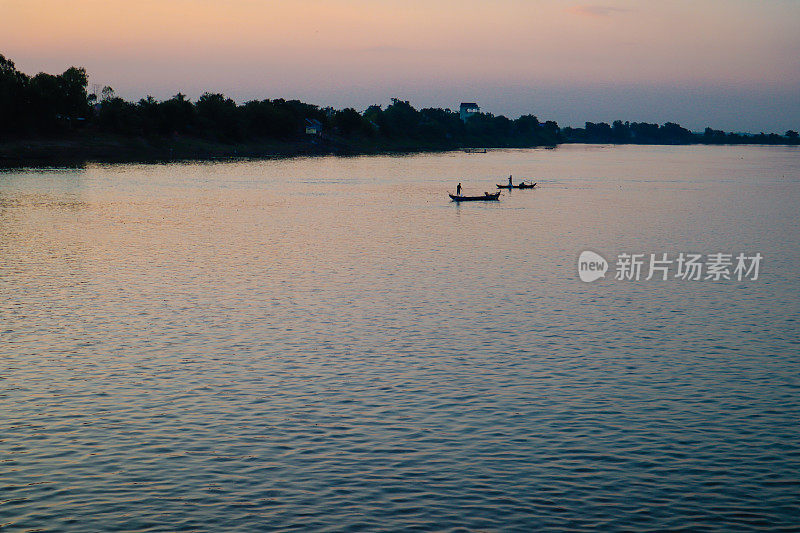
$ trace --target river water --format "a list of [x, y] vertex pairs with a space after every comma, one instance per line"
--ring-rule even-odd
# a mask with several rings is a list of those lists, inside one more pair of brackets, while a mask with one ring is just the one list
[[[0, 529], [50, 531], [272, 531], [781, 530], [800, 528], [800, 149], [783, 147], [575, 146], [548, 149], [412, 155], [133, 165], [91, 165], [81, 169], [26, 169], [0, 172]], [[649, 254], [683, 253], [762, 256], [757, 277], [725, 279], [646, 278]], [[453, 204], [446, 195], [461, 181], [466, 194], [491, 191], [510, 174], [539, 182], [536, 190], [504, 192], [499, 202]], [[586, 284], [578, 278], [578, 256], [588, 249], [609, 262], [605, 278]], [[646, 254], [641, 279], [615, 279], [616, 262], [624, 254]]]

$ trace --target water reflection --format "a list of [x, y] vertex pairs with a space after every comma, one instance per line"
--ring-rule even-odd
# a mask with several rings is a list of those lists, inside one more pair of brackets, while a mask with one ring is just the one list
[[87, 208], [87, 203], [81, 200], [77, 195], [69, 194], [62, 196], [55, 196], [51, 194], [10, 194], [0, 192], [0, 211], [8, 211], [15, 210], [22, 211], [32, 209], [56, 210], [75, 211]]
[[[796, 152], [720, 147], [570, 147], [565, 149], [492, 151], [481, 155], [431, 154], [403, 157], [321, 158], [210, 164], [90, 165], [82, 171], [0, 174], [0, 338], [3, 344], [0, 402], [0, 492], [12, 495], [4, 502], [4, 526], [58, 530], [157, 529], [227, 530], [306, 529], [465, 529], [736, 529], [742, 527], [791, 527], [797, 518], [794, 478], [798, 470], [797, 321], [799, 159]], [[672, 251], [676, 249], [760, 251], [770, 262], [759, 284], [580, 283], [574, 263], [584, 248], [606, 253]], [[499, 203], [452, 205], [446, 193], [460, 180], [467, 191], [484, 191], [507, 174], [535, 176], [542, 189], [504, 194]]]

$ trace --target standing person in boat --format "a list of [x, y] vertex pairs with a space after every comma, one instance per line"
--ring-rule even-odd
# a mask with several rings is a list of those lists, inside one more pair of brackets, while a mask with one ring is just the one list
[[459, 182], [456, 189], [456, 196], [461, 196], [461, 191], [462, 187], [460, 182]]
[[509, 188], [511, 188], [513, 187], [512, 180], [512, 175], [509, 175], [508, 184]]

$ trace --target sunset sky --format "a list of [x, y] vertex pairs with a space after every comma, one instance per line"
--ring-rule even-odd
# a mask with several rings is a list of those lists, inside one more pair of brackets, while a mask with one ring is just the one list
[[71, 65], [87, 67], [91, 82], [112, 86], [120, 96], [135, 100], [149, 93], [161, 100], [181, 91], [196, 99], [204, 90], [223, 92], [241, 102], [255, 98], [296, 98], [322, 105], [362, 109], [373, 103], [385, 104], [393, 96], [409, 99], [417, 107], [457, 107], [460, 101], [477, 101], [485, 111], [512, 116], [529, 113], [567, 125], [618, 119], [654, 122], [675, 121], [693, 129], [709, 126], [736, 131], [777, 131], [800, 128], [800, 0], [654, 1], [603, 1], [597, 4], [548, 0], [370, 0], [135, 0], [0, 0], [0, 51], [26, 73], [61, 72]]

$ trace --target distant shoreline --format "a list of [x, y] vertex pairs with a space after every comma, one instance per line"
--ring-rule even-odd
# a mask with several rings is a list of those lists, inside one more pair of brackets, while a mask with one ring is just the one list
[[[463, 148], [451, 143], [429, 143], [425, 144], [364, 139], [347, 139], [331, 137], [282, 141], [269, 139], [227, 143], [189, 137], [155, 138], [135, 137], [81, 132], [62, 138], [40, 138], [0, 141], [0, 168], [10, 168], [32, 166], [72, 166], [90, 162], [101, 163], [148, 163], [186, 160], [203, 161], [237, 158], [277, 158], [330, 155], [347, 156], [455, 151]], [[488, 148], [533, 148], [538, 145], [528, 146], [501, 146]]]
[[210, 161], [240, 158], [251, 158], [262, 159], [329, 155], [348, 156], [456, 151], [464, 149], [551, 148], [567, 144], [596, 144], [660, 146], [714, 145], [721, 146], [764, 145], [772, 146], [798, 146], [797, 143], [712, 143], [695, 142], [675, 143], [643, 143], [583, 142], [569, 141], [551, 145], [539, 145], [462, 147], [446, 143], [415, 144], [411, 143], [360, 140], [356, 141], [332, 138], [326, 139], [279, 141], [269, 139], [235, 143], [224, 143], [188, 137], [158, 138], [131, 137], [91, 133], [77, 133], [65, 138], [40, 138], [0, 141], [0, 168], [13, 168], [55, 166], [78, 166], [88, 163], [151, 163], [177, 161]]
[[18, 70], [13, 62], [0, 54], [0, 167], [79, 165], [88, 162], [148, 162], [190, 160], [205, 161], [235, 158], [268, 158], [313, 155], [339, 155], [396, 154], [473, 149], [553, 147], [562, 144], [633, 144], [646, 145], [735, 144], [797, 145], [800, 141], [798, 132], [746, 134], [730, 133], [708, 127], [699, 134], [670, 121], [662, 124], [616, 120], [611, 124], [586, 122], [584, 128], [560, 127], [554, 120], [540, 121], [533, 113], [513, 118], [482, 112], [476, 102], [462, 102], [457, 111], [439, 108], [416, 109], [407, 101], [392, 97], [389, 106], [371, 105], [365, 110], [324, 108], [297, 100], [273, 99], [253, 100], [240, 104], [220, 93], [204, 93], [195, 103], [181, 93], [161, 102], [149, 96], [133, 103], [123, 100], [109, 87], [87, 93], [88, 76], [84, 68], [71, 67], [59, 75], [40, 73], [32, 77]]

